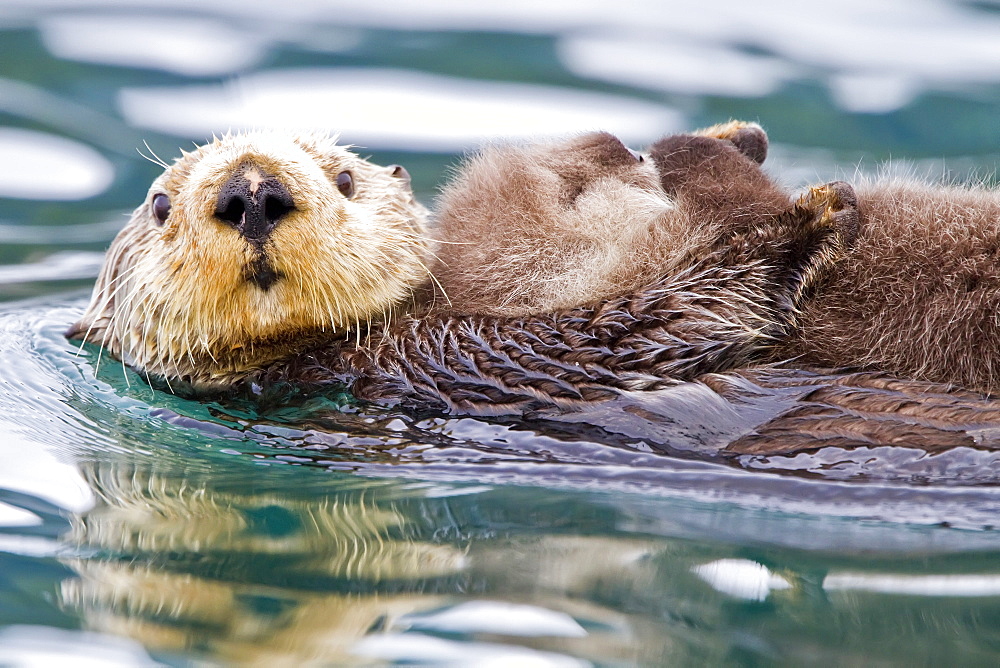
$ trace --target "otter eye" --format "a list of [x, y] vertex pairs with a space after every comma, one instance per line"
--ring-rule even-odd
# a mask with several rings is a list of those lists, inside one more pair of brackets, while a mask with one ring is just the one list
[[168, 196], [162, 193], [159, 193], [154, 196], [152, 200], [152, 211], [154, 216], [160, 225], [164, 224], [170, 212], [171, 206], [170, 200]]
[[339, 190], [345, 197], [350, 198], [354, 195], [354, 187], [352, 175], [349, 171], [342, 171], [336, 178], [336, 184]]

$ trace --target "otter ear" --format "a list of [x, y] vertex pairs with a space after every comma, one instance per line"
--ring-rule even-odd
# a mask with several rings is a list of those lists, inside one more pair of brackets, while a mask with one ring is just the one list
[[733, 120], [726, 123], [719, 124], [696, 131], [695, 135], [706, 136], [729, 141], [745, 156], [759, 164], [763, 163], [766, 159], [768, 147], [768, 138], [766, 133], [758, 124], [750, 122]]

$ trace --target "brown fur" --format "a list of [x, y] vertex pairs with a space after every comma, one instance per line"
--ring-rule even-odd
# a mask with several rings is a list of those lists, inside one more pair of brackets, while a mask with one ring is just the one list
[[488, 147], [465, 163], [439, 198], [435, 235], [441, 244], [434, 272], [451, 308], [457, 312], [505, 315], [541, 313], [633, 292], [705, 254], [725, 234], [755, 225], [790, 208], [789, 197], [752, 166], [766, 154], [766, 135], [754, 124], [736, 122], [703, 130], [702, 137], [684, 136], [664, 165], [630, 151], [615, 136], [597, 132], [565, 140], [522, 146]]
[[[595, 229], [612, 230], [610, 245], [623, 257], [644, 258], [636, 275], [607, 263], [581, 284], [574, 248], [593, 252], [602, 239], [591, 234], [585, 244], [567, 245], [556, 271], [550, 285], [588, 286], [594, 297], [560, 309], [560, 289], [525, 299], [517, 307], [529, 315], [502, 314], [512, 305], [496, 298], [524, 281], [504, 262], [491, 264], [493, 313], [462, 313], [436, 305], [418, 317], [385, 320], [424, 279], [431, 245], [423, 233], [424, 212], [394, 171], [368, 164], [324, 138], [229, 137], [183, 156], [149, 190], [170, 194], [173, 208], [164, 226], [156, 225], [147, 199], [113, 244], [87, 312], [68, 334], [95, 342], [147, 374], [209, 387], [229, 387], [242, 381], [307, 384], [346, 381], [361, 398], [476, 413], [508, 413], [562, 407], [691, 380], [737, 405], [759, 392], [794, 393], [796, 407], [730, 443], [727, 451], [745, 456], [839, 446], [922, 444], [931, 449], [981, 443], [999, 421], [992, 403], [971, 393], [871, 374], [814, 376], [761, 369], [715, 375], [754, 363], [800, 355], [803, 362], [875, 364], [920, 376], [965, 373], [958, 381], [974, 386], [997, 377], [989, 355], [995, 349], [996, 196], [984, 191], [903, 186], [864, 188], [860, 208], [846, 183], [820, 187], [793, 202], [758, 169], [766, 153], [766, 135], [754, 126], [734, 122], [693, 135], [670, 136], [653, 146], [643, 168], [616, 142], [601, 134], [571, 146], [567, 170], [548, 163], [558, 202], [574, 201], [577, 214], [602, 210], [587, 203], [591, 192], [613, 201], [615, 182], [657, 205], [640, 216], [591, 221]], [[218, 189], [249, 160], [265, 175], [284, 175], [298, 207], [258, 249], [212, 216]], [[532, 229], [529, 217], [518, 219], [529, 263], [546, 272], [545, 241], [559, 242], [557, 227]], [[511, 180], [524, 200], [492, 200], [496, 212], [522, 207], [559, 212], [531, 195], [530, 182]], [[261, 249], [281, 278], [269, 290], [247, 280]], [[348, 205], [330, 181], [344, 168], [354, 171], [360, 193]], [[484, 234], [508, 224], [501, 216], [473, 235], [501, 259], [503, 246]], [[648, 283], [609, 297], [638, 277], [653, 276]], [[444, 245], [442, 258], [454, 258], [468, 247]], [[805, 296], [826, 276], [830, 281], [809, 301]], [[353, 327], [360, 337], [352, 342], [336, 336]], [[494, 173], [478, 186], [506, 183]], [[655, 165], [659, 183], [649, 183], [648, 165]], [[601, 178], [602, 160], [610, 164], [611, 179]], [[360, 327], [375, 328], [362, 340]], [[466, 281], [460, 272], [446, 281]]]
[[[424, 262], [430, 244], [422, 234], [423, 212], [394, 170], [369, 164], [325, 138], [292, 138], [260, 133], [227, 137], [183, 156], [153, 184], [148, 199], [113, 243], [87, 312], [69, 334], [98, 344], [149, 376], [206, 388], [228, 387], [247, 378], [324, 382], [347, 373], [363, 398], [408, 398], [488, 413], [523, 404], [588, 401], [618, 390], [650, 388], [749, 363], [786, 334], [805, 290], [835, 257], [855, 212], [837, 206], [836, 192], [818, 190], [797, 205], [760, 175], [755, 160], [762, 156], [767, 137], [757, 127], [731, 123], [717, 137], [678, 135], [657, 143], [644, 163], [608, 134], [586, 137], [549, 156], [553, 189], [543, 193], [572, 204], [593, 225], [608, 211], [598, 197], [624, 184], [629, 195], [658, 198], [658, 217], [641, 221], [621, 248], [639, 247], [643, 238], [664, 241], [640, 248], [646, 274], [636, 279], [628, 266], [600, 273], [574, 255], [572, 243], [563, 250], [573, 262], [551, 276], [557, 290], [538, 297], [529, 315], [513, 316], [499, 303], [500, 316], [432, 306], [430, 311], [392, 326], [383, 322], [428, 275]], [[229, 216], [222, 202], [231, 193], [252, 197], [255, 187], [262, 193], [287, 193], [296, 204], [275, 223], [256, 217], [251, 199], [242, 218]], [[588, 272], [594, 275], [587, 290], [620, 293], [563, 308], [558, 300]], [[515, 285], [517, 265], [494, 265], [492, 288]], [[358, 192], [347, 196], [336, 191], [336, 176], [346, 169], [354, 174]], [[171, 197], [170, 215], [159, 225], [151, 204], [159, 193]], [[524, 253], [537, 253], [531, 264], [542, 267], [545, 236], [536, 231]], [[670, 246], [660, 232], [681, 226], [699, 231]], [[355, 345], [330, 342], [353, 328], [359, 331]], [[360, 329], [374, 326], [378, 332], [362, 346]], [[512, 223], [527, 236], [532, 230], [525, 217]], [[629, 227], [630, 207], [611, 226]], [[598, 178], [601, 169], [614, 171], [614, 179]], [[463, 244], [445, 244], [449, 252], [468, 248]], [[608, 245], [591, 234], [591, 246]], [[621, 275], [640, 285], [615, 282]]]
[[[400, 400], [414, 405], [477, 413], [509, 413], [609, 398], [620, 391], [657, 389], [710, 372], [734, 369], [762, 358], [768, 348], [787, 335], [804, 294], [838, 256], [846, 238], [856, 229], [856, 210], [844, 203], [837, 188], [817, 188], [795, 203], [761, 176], [756, 164], [730, 142], [707, 136], [677, 135], [656, 143], [650, 154], [661, 175], [662, 186], [692, 223], [700, 219], [716, 238], [713, 244], [680, 245], [675, 251], [686, 261], [632, 292], [561, 309], [511, 316], [436, 308], [373, 334], [367, 345], [328, 344], [270, 368], [255, 380], [265, 386], [282, 381], [321, 383], [336, 379], [351, 383], [354, 395], [375, 400]], [[493, 279], [500, 285], [512, 285], [518, 278], [498, 268]], [[749, 198], [749, 194], [772, 192], [773, 197]], [[535, 249], [546, 239], [535, 239]]]
[[797, 363], [830, 366], [869, 366], [918, 379], [950, 383], [987, 392], [1000, 391], [1000, 193], [982, 188], [933, 186], [911, 182], [879, 181], [858, 188], [861, 229], [856, 242], [817, 294], [805, 307], [800, 330], [777, 354], [797, 358]]
[[[444, 246], [440, 256], [454, 267], [442, 272], [442, 282], [457, 308], [490, 313], [536, 313], [633, 291], [660, 272], [681, 268], [733, 231], [757, 225], [788, 207], [788, 197], [756, 165], [766, 154], [766, 136], [753, 124], [731, 123], [703, 130], [700, 135], [669, 138], [652, 149], [662, 183], [650, 192], [674, 202], [653, 216], [641, 209], [612, 211], [582, 200], [570, 207], [557, 195], [567, 173], [577, 173], [584, 189], [599, 190], [605, 200], [625, 201], [644, 165], [614, 163], [586, 148], [599, 141], [611, 146], [617, 140], [607, 135], [594, 135], [563, 143], [485, 152], [472, 160], [442, 198], [442, 240], [460, 239], [465, 247]], [[913, 182], [881, 180], [862, 185], [856, 195], [850, 185], [838, 185], [841, 201], [858, 208], [857, 228], [844, 232], [853, 242], [813, 298], [804, 303], [799, 327], [771, 355], [771, 361], [793, 360], [797, 365], [869, 367], [925, 381], [950, 383], [985, 392], [1000, 391], [1000, 194], [983, 188], [934, 186]], [[697, 148], [714, 137], [727, 139], [740, 149], [716, 154]], [[505, 179], [504, 167], [515, 164], [518, 178]], [[543, 185], [532, 190], [526, 175]], [[540, 276], [547, 295], [536, 291]], [[586, 243], [576, 242], [582, 227]]]

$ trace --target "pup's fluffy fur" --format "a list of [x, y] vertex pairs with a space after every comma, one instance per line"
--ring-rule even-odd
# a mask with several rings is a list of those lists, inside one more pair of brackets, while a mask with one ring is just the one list
[[[615, 136], [600, 131], [565, 140], [526, 145], [491, 145], [468, 160], [444, 189], [438, 203], [436, 237], [442, 242], [434, 274], [454, 311], [512, 316], [546, 312], [638, 290], [707, 251], [725, 231], [788, 211], [791, 199], [758, 171], [746, 168], [766, 155], [766, 135], [754, 124], [735, 122], [702, 130], [702, 136], [731, 140], [733, 146], [711, 164], [687, 165], [682, 152], [672, 160], [674, 171], [663, 175], [661, 165], [628, 148]], [[707, 169], [713, 176], [692, 181], [689, 177]], [[691, 155], [706, 155], [692, 146]]]
[[[714, 157], [710, 163], [686, 163], [684, 143], [653, 151], [655, 160], [638, 161], [611, 135], [593, 134], [558, 143], [487, 149], [469, 161], [441, 197], [438, 235], [445, 241], [437, 274], [456, 309], [505, 314], [536, 313], [626, 292], [695, 257], [735, 226], [753, 225], [788, 208], [789, 197], [757, 166], [766, 153], [766, 134], [753, 124], [731, 123], [701, 131], [703, 135], [730, 139], [750, 161]], [[870, 367], [922, 380], [952, 383], [988, 392], [1000, 391], [1000, 194], [985, 188], [942, 186], [896, 180], [878, 180], [858, 186], [837, 185], [845, 206], [857, 205], [858, 235], [804, 307], [799, 326], [772, 354], [773, 361], [793, 360], [800, 365]]]
[[946, 382], [994, 393], [1000, 388], [1000, 193], [981, 187], [934, 186], [912, 181], [889, 180], [866, 183], [858, 187], [860, 231], [856, 242], [813, 299], [806, 303], [798, 333], [779, 352], [784, 357], [798, 357], [798, 363], [833, 366], [871, 366], [919, 379]]

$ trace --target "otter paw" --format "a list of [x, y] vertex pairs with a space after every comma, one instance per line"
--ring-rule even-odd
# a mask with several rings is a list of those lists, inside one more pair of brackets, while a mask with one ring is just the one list
[[786, 271], [787, 287], [791, 289], [792, 304], [797, 305], [830, 271], [837, 262], [841, 259], [858, 234], [859, 220], [856, 195], [853, 186], [839, 181], [812, 188], [799, 199], [784, 218], [783, 224], [773, 229], [784, 240], [776, 245], [783, 250], [784, 256], [780, 264]]
[[768, 138], [766, 132], [756, 123], [744, 121], [731, 120], [725, 123], [717, 124], [697, 131], [693, 134], [731, 141], [743, 155], [760, 164], [765, 161], [768, 149]]
[[798, 199], [795, 205], [805, 216], [804, 224], [823, 229], [833, 229], [837, 234], [843, 247], [851, 246], [859, 233], [860, 219], [858, 211], [858, 200], [853, 186], [843, 181], [836, 181], [820, 186], [813, 187]]

